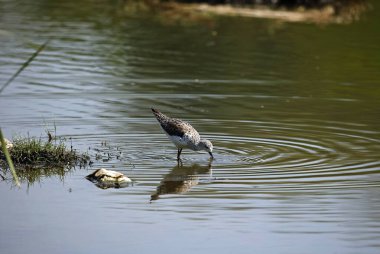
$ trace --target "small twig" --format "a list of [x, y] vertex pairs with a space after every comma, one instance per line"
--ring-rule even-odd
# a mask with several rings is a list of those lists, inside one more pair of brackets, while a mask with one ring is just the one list
[[46, 46], [49, 43], [50, 39], [47, 40], [47, 41], [38, 48], [36, 52], [34, 52], [30, 58], [25, 62], [13, 76], [0, 88], [0, 95], [6, 87], [24, 70], [34, 59]]

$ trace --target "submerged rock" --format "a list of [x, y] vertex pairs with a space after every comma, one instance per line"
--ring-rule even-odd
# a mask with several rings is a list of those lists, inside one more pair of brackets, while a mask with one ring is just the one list
[[123, 174], [119, 172], [105, 169], [101, 168], [102, 169], [98, 169], [91, 174], [85, 177], [89, 180], [97, 185], [96, 186], [103, 189], [112, 188], [121, 188], [126, 187], [133, 182], [132, 181], [132, 180]]

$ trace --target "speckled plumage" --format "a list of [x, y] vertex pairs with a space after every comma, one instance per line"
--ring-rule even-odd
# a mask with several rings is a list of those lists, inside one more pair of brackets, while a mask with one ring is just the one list
[[179, 119], [169, 117], [157, 110], [152, 108], [153, 113], [160, 124], [162, 128], [168, 136], [171, 141], [175, 144], [178, 149], [178, 153], [177, 157], [178, 161], [180, 158], [180, 154], [183, 148], [188, 148], [195, 151], [204, 150], [208, 151], [213, 159], [212, 152], [213, 148], [211, 142], [207, 140], [202, 140], [198, 132], [188, 123]]

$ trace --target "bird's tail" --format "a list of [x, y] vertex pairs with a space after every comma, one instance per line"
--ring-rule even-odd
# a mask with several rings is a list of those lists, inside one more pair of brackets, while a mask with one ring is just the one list
[[167, 116], [162, 113], [158, 110], [153, 108], [151, 108], [151, 109], [153, 113], [157, 119], [157, 120], [161, 122], [161, 120], [163, 120], [167, 118]]
[[151, 108], [152, 112], [156, 115], [156, 114], [160, 114], [161, 112], [158, 110], [154, 108]]

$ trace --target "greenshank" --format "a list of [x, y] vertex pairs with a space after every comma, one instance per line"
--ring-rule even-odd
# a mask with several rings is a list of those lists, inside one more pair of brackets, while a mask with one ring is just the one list
[[177, 156], [177, 160], [180, 161], [180, 156], [183, 148], [188, 148], [195, 151], [199, 151], [203, 150], [208, 152], [213, 160], [214, 157], [212, 153], [213, 147], [212, 143], [206, 139], [202, 139], [196, 129], [195, 129], [188, 123], [179, 119], [169, 117], [165, 115], [158, 110], [153, 108], [151, 108], [156, 118], [164, 131], [177, 148], [178, 150]]

